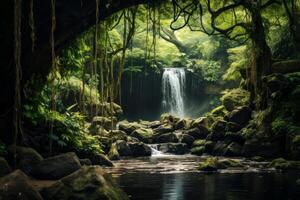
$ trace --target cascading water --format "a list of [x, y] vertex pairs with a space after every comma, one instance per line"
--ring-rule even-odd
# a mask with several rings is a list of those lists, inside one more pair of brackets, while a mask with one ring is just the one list
[[162, 84], [163, 101], [162, 103], [164, 111], [168, 112], [175, 115], [179, 117], [184, 117], [185, 115], [184, 104], [185, 92], [184, 94], [185, 86], [185, 81], [186, 77], [185, 74], [185, 70], [182, 68], [165, 68], [163, 73]]

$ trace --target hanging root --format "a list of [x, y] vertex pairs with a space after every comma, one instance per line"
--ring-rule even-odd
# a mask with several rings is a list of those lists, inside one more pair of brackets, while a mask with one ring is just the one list
[[14, 51], [15, 73], [15, 91], [14, 112], [14, 142], [13, 140], [14, 146], [14, 163], [16, 166], [16, 147], [19, 135], [22, 136], [21, 117], [21, 81], [22, 77], [21, 58], [21, 28], [22, 6], [22, 0], [14, 0]]
[[33, 4], [33, 0], [30, 0], [30, 7], [29, 20], [29, 24], [31, 31], [31, 36], [32, 48], [32, 52], [34, 52], [35, 44], [35, 28], [34, 17], [34, 13], [33, 8], [34, 10]]

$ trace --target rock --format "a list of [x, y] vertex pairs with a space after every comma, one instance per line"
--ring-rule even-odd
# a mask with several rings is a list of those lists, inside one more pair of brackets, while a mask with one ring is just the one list
[[300, 161], [290, 161], [286, 160], [283, 158], [279, 158], [272, 160], [272, 161], [269, 165], [269, 167], [272, 167], [279, 170], [293, 170], [293, 169], [295, 170], [300, 169]]
[[113, 165], [113, 164], [106, 155], [102, 154], [90, 154], [90, 156], [88, 157], [91, 161], [93, 165], [107, 166], [112, 167]]
[[130, 149], [132, 154], [130, 155], [135, 157], [146, 156], [151, 156], [151, 148], [147, 145], [143, 144], [145, 143], [140, 142], [136, 143], [128, 143]]
[[242, 146], [239, 144], [235, 142], [233, 142], [229, 144], [226, 148], [224, 152], [224, 156], [241, 156], [242, 152]]
[[113, 127], [114, 130], [116, 128], [117, 120], [114, 116], [113, 118], [109, 117], [95, 116], [92, 121], [92, 123], [91, 127], [96, 127], [98, 125], [106, 129], [106, 130], [110, 130]]
[[226, 148], [228, 144], [224, 141], [218, 141], [215, 145], [213, 151], [213, 155], [224, 155]]
[[275, 73], [264, 77], [263, 80], [263, 82], [265, 82], [270, 92], [273, 93], [277, 91], [282, 91], [287, 88], [288, 84], [286, 83], [288, 82], [284, 75], [277, 73]]
[[202, 139], [206, 138], [209, 132], [207, 128], [203, 126], [198, 126], [200, 127], [196, 127], [185, 131], [184, 133], [189, 135], [196, 139], [196, 140], [198, 139]]
[[0, 157], [0, 177], [4, 176], [10, 173], [11, 171], [11, 169], [9, 165], [6, 160], [2, 157]]
[[224, 106], [227, 109], [225, 110], [231, 111], [235, 109], [236, 107], [240, 106], [249, 105], [250, 99], [250, 93], [247, 91], [240, 88], [236, 88], [226, 92], [221, 98], [221, 101]]
[[63, 178], [56, 183], [42, 191], [43, 197], [48, 200], [68, 200], [72, 199], [77, 200], [81, 199], [96, 200], [104, 199], [115, 200], [129, 200], [128, 196], [114, 183], [110, 175], [106, 174], [102, 168], [98, 167], [86, 167], [86, 166], [72, 174], [68, 176]]
[[179, 118], [172, 115], [168, 113], [165, 113], [161, 115], [160, 120], [162, 123], [172, 124], [176, 124], [177, 121], [179, 121]]
[[266, 160], [262, 157], [260, 156], [259, 156], [255, 156], [251, 158], [251, 160], [257, 162], [262, 162]]
[[174, 143], [178, 142], [178, 140], [177, 136], [173, 133], [166, 133], [164, 134], [158, 135], [158, 136], [154, 138], [156, 139], [154, 139], [156, 143], [165, 143], [172, 142], [170, 143], [174, 142]]
[[225, 135], [224, 140], [225, 140], [229, 142], [235, 142], [241, 145], [243, 145], [245, 141], [244, 137], [240, 134], [242, 133], [236, 132], [238, 133], [232, 132], [226, 132]]
[[164, 124], [158, 127], [153, 130], [154, 132], [154, 134], [158, 135], [166, 133], [173, 132], [174, 130], [172, 125], [168, 124]]
[[108, 154], [109, 159], [112, 160], [119, 160], [119, 158], [120, 156], [118, 152], [116, 143], [113, 143]]
[[180, 155], [184, 154], [188, 152], [187, 145], [182, 143], [161, 143], [163, 144], [158, 144], [158, 150], [163, 152], [164, 153], [171, 153], [173, 154]]
[[240, 161], [235, 160], [231, 159], [219, 159], [216, 157], [210, 157], [201, 162], [198, 168], [199, 170], [209, 172], [213, 172], [218, 170], [219, 169], [237, 168], [244, 168]]
[[[132, 152], [129, 146], [126, 141], [119, 140], [115, 143], [116, 147], [116, 148], [118, 152], [119, 156], [131, 156], [132, 154]], [[130, 142], [133, 143], [140, 143], [138, 142]]]
[[[17, 165], [19, 169], [20, 169], [27, 174], [30, 174], [35, 166], [36, 165], [43, 160], [43, 158], [38, 152], [31, 148], [27, 147], [18, 146], [16, 147], [17, 161]], [[11, 157], [13, 157], [14, 147], [12, 146], [11, 145], [8, 149], [11, 155]]]
[[126, 141], [129, 142], [140, 142], [137, 138], [129, 136], [128, 135]]
[[61, 154], [59, 155], [47, 158], [37, 164], [31, 174], [36, 178], [42, 179], [53, 180], [59, 179], [70, 174], [79, 169], [80, 169], [81, 165], [79, 160], [75, 153], [71, 152], [69, 153]]
[[109, 137], [111, 141], [114, 142], [118, 140], [125, 140], [127, 139], [127, 135], [124, 131], [120, 130], [111, 130], [113, 131], [109, 131], [107, 135], [108, 139]]
[[92, 165], [92, 162], [88, 159], [79, 159], [81, 165], [84, 166], [82, 165], [88, 166]]
[[153, 129], [159, 127], [161, 125], [162, 125], [160, 121], [153, 121], [149, 122], [151, 121], [146, 121], [140, 120], [139, 124], [144, 125], [142, 126], [146, 126], [146, 128], [150, 128]]
[[222, 120], [219, 120], [214, 123], [213, 122], [212, 128], [212, 132], [210, 138], [213, 141], [223, 140], [224, 139], [225, 131], [226, 133], [226, 128], [227, 124], [226, 121]]
[[200, 163], [198, 168], [200, 171], [211, 172], [217, 171], [218, 167], [217, 169], [217, 165], [218, 159], [214, 157], [210, 157], [204, 160], [204, 161]]
[[224, 106], [222, 105], [220, 106], [219, 106], [215, 108], [211, 111], [211, 114], [215, 116], [219, 116], [224, 117], [228, 112]]
[[0, 181], [0, 199], [3, 200], [18, 200], [16, 199], [25, 200], [41, 200], [43, 199], [39, 193], [32, 187], [29, 182], [29, 178], [23, 172], [19, 170], [17, 170], [12, 173], [1, 178]]
[[251, 110], [250, 108], [246, 106], [241, 106], [243, 107], [239, 107], [231, 112], [230, 113], [228, 117], [229, 121], [236, 123], [242, 126], [245, 126], [247, 124], [251, 117]]
[[197, 147], [193, 147], [191, 150], [191, 154], [200, 156], [201, 155], [205, 152], [205, 146], [195, 146]]
[[125, 133], [130, 135], [134, 130], [141, 128], [145, 128], [146, 127], [142, 125], [135, 122], [131, 123], [130, 123], [126, 121], [121, 121], [123, 122], [119, 122], [118, 127], [119, 125], [119, 130], [121, 130], [125, 132]]
[[240, 131], [243, 127], [240, 125], [234, 122], [227, 122], [226, 126], [226, 130], [230, 132], [236, 132]]
[[192, 145], [192, 147], [203, 146], [205, 145], [206, 140], [205, 140], [197, 139], [199, 140], [195, 140]]
[[210, 141], [206, 141], [204, 145], [205, 147], [205, 153], [212, 153], [215, 145], [215, 142]]
[[140, 128], [135, 130], [131, 133], [131, 135], [129, 136], [134, 137], [145, 143], [151, 143], [152, 141], [153, 134], [153, 130], [152, 129]]
[[190, 128], [196, 128], [196, 127], [200, 129], [202, 129], [202, 127], [206, 127], [204, 128], [208, 127], [208, 119], [205, 117], [201, 117], [196, 119], [191, 123]]
[[181, 137], [181, 143], [185, 143], [188, 147], [191, 147], [194, 141], [195, 141], [194, 137], [191, 136], [187, 134], [183, 134]]
[[175, 130], [184, 129], [187, 127], [187, 121], [184, 119], [180, 119], [180, 120], [176, 122], [175, 126]]

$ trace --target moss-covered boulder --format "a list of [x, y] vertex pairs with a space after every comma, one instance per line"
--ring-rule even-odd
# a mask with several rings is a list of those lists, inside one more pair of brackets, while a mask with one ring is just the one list
[[188, 148], [189, 146], [190, 148], [195, 140], [195, 138], [187, 134], [182, 134], [181, 139], [181, 141], [180, 139], [181, 143], [183, 143], [187, 144]]
[[[32, 171], [38, 163], [39, 164], [43, 159], [43, 158], [37, 151], [32, 148], [20, 146], [16, 146], [16, 151], [17, 165], [19, 169], [20, 169], [27, 174], [31, 174]], [[13, 157], [12, 159], [15, 146], [10, 146], [8, 149], [11, 159], [12, 161], [13, 159]]]
[[244, 168], [244, 167], [240, 161], [231, 159], [219, 159], [216, 157], [209, 157], [204, 160], [204, 161], [200, 163], [198, 168], [200, 171], [213, 172], [219, 170], [217, 169], [222, 169], [239, 168]]
[[175, 124], [177, 124], [175, 123], [181, 119], [177, 117], [168, 113], [165, 113], [160, 116], [160, 120], [162, 123]]
[[150, 147], [147, 145], [141, 142], [128, 142], [128, 146], [129, 146], [131, 152], [131, 156], [135, 157], [146, 156], [151, 156], [151, 152], [152, 152]]
[[212, 126], [211, 134], [210, 139], [210, 140], [214, 141], [223, 140], [226, 132], [227, 130], [227, 122], [223, 120], [219, 120], [215, 122]]
[[218, 116], [223, 117], [228, 114], [228, 112], [225, 107], [226, 106], [220, 105], [222, 106], [219, 106], [213, 109], [210, 113], [214, 116]]
[[242, 154], [242, 146], [239, 144], [235, 142], [233, 142], [229, 144], [226, 148], [223, 155], [226, 156], [241, 156]]
[[154, 129], [153, 128], [154, 134], [158, 135], [166, 133], [173, 132], [174, 130], [173, 125], [169, 124], [164, 124], [160, 126]]
[[286, 160], [283, 158], [279, 158], [272, 160], [272, 161], [269, 165], [269, 167], [272, 167], [279, 170], [285, 170], [296, 169], [300, 169], [300, 161], [292, 161]]
[[129, 135], [132, 137], [134, 137], [145, 143], [150, 143], [152, 142], [153, 134], [153, 130], [151, 129], [144, 128], [140, 128], [135, 130]]
[[171, 133], [164, 133], [166, 134], [156, 135], [158, 136], [154, 138], [154, 142], [157, 143], [167, 143], [172, 142], [170, 143], [175, 143], [179, 141], [176, 135], [177, 134]]
[[202, 126], [200, 126], [184, 131], [184, 133], [193, 137], [196, 139], [202, 139], [206, 138], [209, 133], [209, 131], [206, 127]]
[[17, 170], [5, 176], [0, 179], [0, 199], [3, 200], [19, 200], [17, 199], [24, 200], [41, 200], [43, 199], [39, 192], [35, 190], [33, 186], [30, 184], [29, 180], [30, 180], [28, 176], [21, 171]]
[[191, 122], [190, 127], [191, 128], [196, 128], [196, 127], [201, 129], [203, 127], [207, 128], [208, 126], [208, 121], [207, 117], [200, 117], [196, 119]]
[[229, 113], [228, 117], [228, 121], [233, 122], [243, 127], [244, 126], [247, 124], [251, 117], [251, 109], [247, 106], [240, 106], [242, 107], [238, 107]]
[[145, 128], [147, 127], [136, 122], [133, 122], [131, 123], [127, 121], [122, 121], [118, 123], [118, 125], [119, 129], [123, 131], [127, 134], [129, 135], [135, 130], [141, 128]]
[[50, 180], [55, 179], [53, 180], [59, 179], [70, 174], [79, 169], [80, 169], [81, 165], [79, 159], [76, 155], [75, 153], [71, 152], [47, 158], [37, 164], [31, 174], [35, 177], [41, 179], [45, 179]]
[[192, 147], [191, 152], [191, 154], [200, 156], [201, 155], [204, 153], [205, 153], [205, 146], [195, 146], [197, 147]]
[[131, 150], [129, 146], [126, 141], [122, 140], [119, 140], [115, 142], [115, 146], [117, 151], [120, 157], [121, 156], [131, 156], [132, 154]]
[[221, 101], [226, 110], [231, 111], [235, 109], [236, 107], [241, 106], [249, 105], [250, 97], [250, 93], [247, 91], [240, 88], [236, 88], [231, 90], [225, 91], [224, 95], [221, 97]]
[[106, 174], [106, 173], [102, 168], [98, 167], [82, 167], [81, 169], [70, 175], [61, 179], [57, 182], [51, 186], [43, 190], [42, 194], [45, 199], [54, 200], [61, 199], [59, 200], [79, 199], [100, 200], [98, 199], [117, 200], [125, 200], [129, 199], [127, 195], [122, 191], [116, 183], [114, 183], [110, 175]]
[[91, 129], [96, 127], [97, 126], [105, 128], [107, 130], [115, 129], [116, 127], [117, 122], [117, 118], [113, 117], [109, 117], [95, 116], [92, 121], [91, 128]]

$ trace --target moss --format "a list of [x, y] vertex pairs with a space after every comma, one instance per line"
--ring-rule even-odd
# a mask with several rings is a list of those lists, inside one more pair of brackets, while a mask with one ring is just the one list
[[224, 117], [228, 112], [224, 106], [222, 105], [220, 106], [219, 106], [215, 108], [211, 111], [211, 114], [214, 116], [223, 116]]
[[215, 157], [209, 157], [199, 164], [198, 169], [201, 171], [209, 171], [207, 172], [213, 171], [217, 171], [217, 169], [218, 159]]
[[112, 160], [118, 160], [119, 159], [119, 155], [116, 144], [117, 143], [113, 143], [111, 146], [110, 150], [108, 154], [109, 159]]
[[142, 141], [142, 142], [146, 142], [147, 143], [151, 142], [153, 135], [153, 130], [151, 129], [144, 128], [140, 128], [132, 132], [131, 136], [136, 138]]
[[247, 91], [240, 88], [235, 88], [237, 89], [227, 90], [225, 91], [223, 96], [220, 99], [223, 105], [226, 109], [226, 110], [231, 111], [236, 107], [240, 106], [249, 105], [250, 97], [250, 93]]
[[290, 161], [286, 160], [283, 158], [276, 158], [278, 159], [274, 159], [269, 165], [269, 167], [271, 167], [282, 170], [296, 169], [300, 169], [300, 162], [298, 161]]
[[199, 140], [195, 140], [192, 145], [192, 147], [204, 146], [206, 141], [207, 140], [203, 140], [197, 139]]
[[191, 154], [196, 155], [202, 155], [205, 151], [205, 146], [196, 146], [198, 147], [193, 147], [191, 150]]
[[235, 160], [231, 159], [227, 159], [225, 160], [219, 161], [218, 164], [218, 168], [224, 168], [222, 169], [233, 168], [239, 168], [243, 167], [243, 166], [240, 161]]

